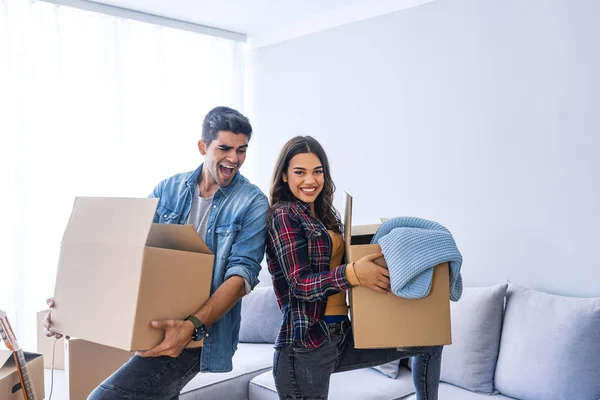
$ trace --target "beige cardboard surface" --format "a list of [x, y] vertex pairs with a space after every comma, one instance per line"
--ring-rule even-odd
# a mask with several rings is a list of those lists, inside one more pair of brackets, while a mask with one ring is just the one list
[[[76, 201], [62, 241], [55, 290], [55, 308], [53, 312], [53, 326], [57, 332], [124, 350], [146, 350], [158, 344], [164, 337], [164, 331], [151, 328], [151, 320], [182, 319], [197, 311], [209, 297], [214, 257], [192, 226], [152, 224], [158, 199], [106, 198], [92, 198], [78, 197]], [[192, 346], [199, 346], [202, 342], [192, 342]]]
[[44, 356], [44, 368], [52, 368], [52, 363], [53, 351], [54, 349], [54, 369], [59, 370], [64, 370], [64, 338], [58, 339], [47, 337], [44, 333], [44, 320], [49, 310], [44, 310], [37, 313], [37, 352]]
[[124, 364], [125, 364], [134, 353], [90, 342], [80, 339], [71, 339], [65, 343], [65, 352], [66, 358], [65, 372], [68, 391], [70, 400], [85, 400], [92, 391], [101, 383]]
[[[211, 255], [157, 248], [145, 247], [145, 261], [138, 293], [138, 307], [134, 325], [134, 332], [144, 332], [133, 337], [130, 350], [139, 349], [147, 349], [161, 342], [165, 334], [155, 329], [148, 331], [148, 321], [168, 319], [183, 319], [196, 312], [209, 297], [212, 268], [214, 257]], [[202, 342], [191, 341], [189, 347], [200, 347]], [[190, 227], [194, 234], [199, 238], [195, 230]]]
[[[381, 294], [365, 287], [353, 287], [349, 293], [351, 318], [356, 348], [387, 348], [451, 344], [450, 304], [449, 291], [449, 265], [446, 263], [435, 266], [430, 294], [422, 299], [406, 299], [390, 294]], [[346, 203], [344, 220], [345, 224], [344, 232], [347, 262], [353, 262], [364, 256], [382, 250], [378, 244], [353, 244], [354, 239], [362, 243], [376, 232], [377, 225], [367, 225], [357, 229], [358, 235], [355, 235], [355, 227], [351, 226], [352, 198], [346, 194]], [[386, 266], [384, 258], [382, 257], [374, 261], [379, 265]]]
[[377, 230], [381, 225], [379, 224], [369, 224], [367, 225], [360, 225], [352, 226], [351, 231], [352, 236], [374, 235]]
[[[11, 351], [7, 350], [0, 350], [0, 400], [23, 400], [23, 394], [14, 360]], [[25, 352], [25, 357], [29, 373], [37, 398], [41, 400], [45, 397], [44, 390], [44, 363], [43, 356], [40, 354]]]

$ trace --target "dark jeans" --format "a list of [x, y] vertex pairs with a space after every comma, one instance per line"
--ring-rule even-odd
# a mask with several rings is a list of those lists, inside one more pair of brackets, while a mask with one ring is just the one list
[[200, 370], [200, 360], [201, 348], [186, 349], [176, 358], [166, 357], [144, 358], [136, 355], [132, 358], [91, 393], [87, 400], [123, 400], [127, 399], [138, 400], [169, 400], [178, 399], [181, 390]]
[[330, 337], [326, 343], [317, 349], [311, 349], [292, 345], [277, 349], [274, 355], [273, 375], [280, 400], [327, 400], [331, 373], [346, 371], [379, 365], [392, 361], [409, 357], [413, 357], [412, 370], [413, 380], [416, 391], [417, 400], [437, 400], [441, 365], [442, 346], [404, 348], [400, 351], [393, 349], [355, 349], [353, 336], [349, 320], [329, 325]]

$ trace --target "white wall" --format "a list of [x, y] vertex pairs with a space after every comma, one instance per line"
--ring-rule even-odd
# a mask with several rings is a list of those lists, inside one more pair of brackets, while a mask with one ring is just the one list
[[600, 149], [600, 6], [597, 0], [439, 0], [413, 9], [359, 22], [253, 51], [252, 118], [256, 134], [251, 143], [255, 180], [266, 193], [276, 156], [285, 141], [296, 134], [309, 134], [320, 140], [328, 152], [340, 202], [342, 189], [355, 196], [355, 223], [375, 223], [379, 217], [410, 215], [436, 220], [451, 229], [464, 256], [463, 273], [466, 285], [488, 285], [510, 280], [544, 290], [565, 295], [600, 296], [600, 276], [597, 253], [600, 242], [600, 162], [596, 154]]

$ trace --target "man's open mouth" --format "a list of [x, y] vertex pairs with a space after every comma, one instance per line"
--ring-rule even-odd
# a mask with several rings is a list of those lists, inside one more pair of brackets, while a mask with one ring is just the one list
[[222, 174], [226, 176], [226, 177], [230, 177], [233, 176], [235, 169], [235, 167], [230, 166], [220, 165], [219, 168]]

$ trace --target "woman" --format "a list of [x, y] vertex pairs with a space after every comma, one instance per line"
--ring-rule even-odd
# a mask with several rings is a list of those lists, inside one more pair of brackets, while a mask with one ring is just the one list
[[279, 397], [286, 400], [327, 399], [331, 373], [374, 366], [413, 355], [413, 378], [418, 400], [437, 400], [442, 347], [407, 348], [400, 351], [393, 349], [355, 350], [345, 293], [351, 286], [362, 285], [383, 293], [389, 292], [389, 277], [386, 269], [373, 262], [381, 253], [366, 256], [351, 264], [342, 264], [344, 253], [340, 218], [332, 203], [335, 187], [331, 177], [327, 157], [321, 145], [313, 137], [298, 137], [290, 140], [281, 151], [274, 172], [271, 189], [271, 210], [269, 218], [267, 238], [267, 259], [279, 305], [284, 315], [282, 325], [275, 346], [273, 372]]

